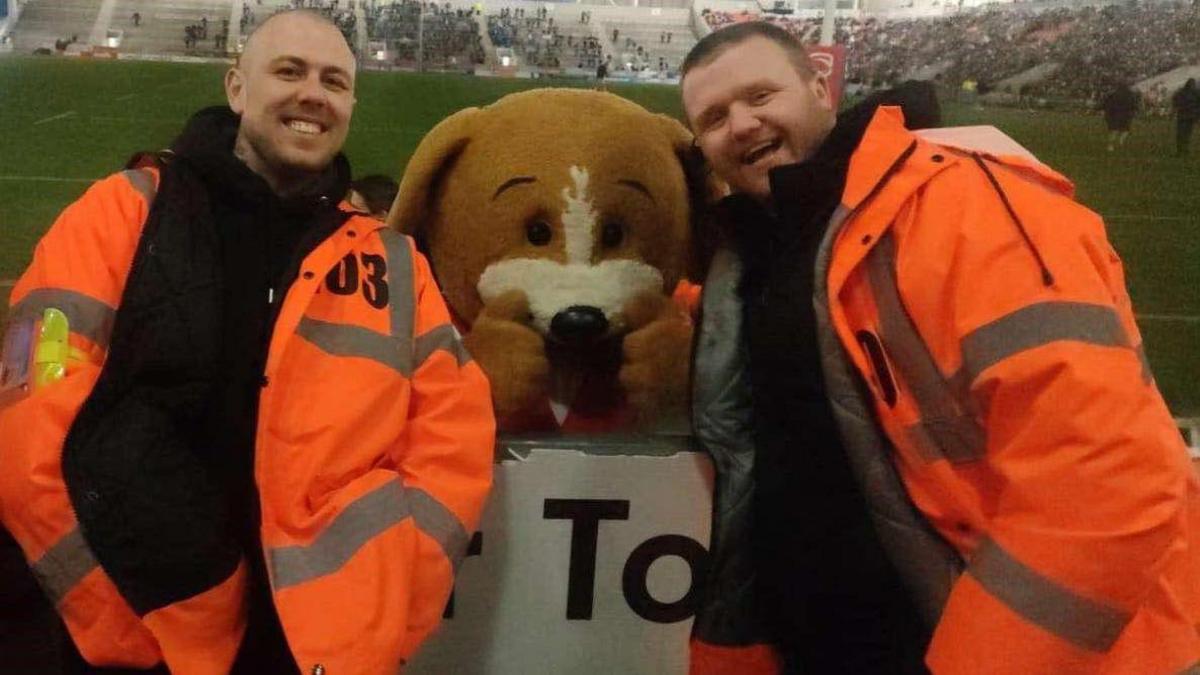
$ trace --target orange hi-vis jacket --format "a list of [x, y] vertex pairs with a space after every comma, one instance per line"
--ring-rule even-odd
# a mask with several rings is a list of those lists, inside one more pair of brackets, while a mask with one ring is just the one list
[[[846, 186], [817, 255], [815, 301], [826, 388], [846, 451], [881, 541], [933, 633], [925, 661], [936, 675], [1020, 674], [1159, 675], [1200, 672], [1200, 485], [1175, 424], [1153, 381], [1142, 347], [1119, 258], [1107, 240], [1101, 218], [1074, 201], [1071, 182], [1003, 141], [1011, 149], [988, 155], [947, 137], [907, 131], [899, 108], [879, 108], [850, 161]], [[754, 443], [734, 432], [749, 401], [744, 385], [745, 356], [732, 347], [738, 336], [740, 259], [731, 249], [720, 250], [707, 280], [696, 367], [695, 428], [701, 441], [739, 467]], [[775, 672], [777, 665], [750, 643], [734, 641], [693, 665], [693, 673]], [[724, 578], [712, 606], [741, 607], [751, 584]]]
[[[438, 623], [491, 482], [494, 427], [487, 381], [461, 345], [427, 264], [408, 239], [375, 220], [354, 214], [305, 258], [283, 300], [268, 352], [260, 400], [254, 472], [261, 505], [261, 537], [274, 600], [290, 648], [302, 672], [332, 675], [396, 673]], [[70, 322], [70, 344], [87, 358], [70, 362], [64, 378], [0, 404], [0, 519], [20, 544], [36, 576], [60, 612], [82, 656], [93, 665], [147, 667], [164, 661], [173, 673], [188, 674], [228, 673], [245, 629], [246, 561], [205, 591], [147, 611], [138, 611], [97, 557], [64, 478], [64, 440], [108, 364], [109, 340], [158, 184], [158, 169], [135, 169], [101, 180], [64, 211], [37, 247], [32, 264], [13, 290], [10, 328], [39, 319], [47, 306], [62, 310]], [[331, 270], [343, 283], [336, 294], [324, 286]], [[119, 495], [121, 499], [155, 503], [154, 495]], [[101, 503], [119, 496], [88, 493], [83, 498]], [[362, 289], [347, 292], [345, 282], [353, 276]]]
[[[1174, 674], [1200, 664], [1200, 482], [1189, 465], [1185, 447], [1147, 366], [1119, 258], [1107, 240], [1101, 218], [1072, 200], [1069, 181], [1031, 158], [1009, 155], [993, 157], [936, 145], [905, 131], [898, 109], [880, 109], [852, 158], [843, 197], [818, 260], [818, 279], [826, 282], [827, 316], [843, 353], [872, 391], [874, 415], [894, 448], [893, 460], [918, 512], [966, 563], [962, 574], [945, 586], [946, 595], [926, 661], [936, 673], [1001, 673]], [[869, 426], [841, 404], [831, 383], [835, 412], [847, 438]], [[837, 359], [828, 353], [826, 379], [837, 378]]]

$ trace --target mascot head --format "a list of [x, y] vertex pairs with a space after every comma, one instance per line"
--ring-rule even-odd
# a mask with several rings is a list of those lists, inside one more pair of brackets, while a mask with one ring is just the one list
[[[507, 96], [487, 107], [462, 110], [440, 123], [424, 138], [409, 161], [388, 224], [413, 236], [429, 260], [471, 352], [491, 379], [496, 410], [504, 429], [599, 430], [626, 426], [612, 419], [655, 418], [665, 408], [682, 410], [686, 397], [692, 327], [685, 311], [672, 309], [671, 296], [691, 271], [693, 219], [712, 192], [690, 134], [678, 121], [649, 111], [616, 95], [587, 90], [541, 89]], [[571, 425], [566, 419], [591, 421]], [[516, 423], [536, 419], [546, 423]]]

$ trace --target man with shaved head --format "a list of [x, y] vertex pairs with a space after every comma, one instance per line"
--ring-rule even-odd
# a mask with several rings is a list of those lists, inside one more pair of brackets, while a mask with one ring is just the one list
[[767, 22], [745, 22], [711, 33], [695, 45], [681, 66], [681, 101], [701, 154], [732, 191], [713, 210], [718, 248], [705, 281], [692, 404], [695, 436], [714, 457], [717, 512], [706, 596], [697, 612], [692, 672], [919, 675], [1132, 673], [1162, 675], [1200, 672], [1200, 482], [1146, 360], [1121, 264], [1099, 216], [1073, 200], [1074, 185], [992, 126], [934, 129], [939, 115], [932, 85], [908, 82], [840, 112], [797, 37]]
[[241, 119], [233, 153], [280, 194], [285, 194], [323, 172], [331, 163], [345, 142], [354, 105], [355, 58], [340, 31], [322, 15], [302, 10], [276, 14], [266, 20], [248, 39], [240, 62], [226, 74], [225, 87], [230, 107]]
[[107, 672], [370, 674], [397, 672], [437, 625], [490, 484], [494, 424], [486, 379], [463, 348], [425, 261], [406, 238], [346, 202], [350, 165], [342, 153], [355, 101], [355, 57], [337, 27], [320, 14], [294, 9], [271, 16], [249, 39], [241, 59], [224, 77], [228, 105], [198, 111], [166, 152], [135, 156], [125, 171], [98, 182], [60, 216], [36, 249], [32, 264], [13, 290], [0, 371], [0, 521], [17, 542], [69, 635], [58, 671]]

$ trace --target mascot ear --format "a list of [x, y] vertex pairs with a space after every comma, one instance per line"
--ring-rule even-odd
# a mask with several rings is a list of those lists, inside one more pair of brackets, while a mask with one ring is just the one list
[[396, 198], [388, 215], [386, 223], [390, 227], [413, 237], [422, 249], [425, 228], [431, 216], [433, 202], [440, 179], [469, 142], [474, 122], [479, 112], [480, 108], [467, 108], [455, 113], [438, 124], [424, 137], [410, 158], [403, 175]]
[[693, 283], [702, 283], [719, 239], [712, 212], [713, 205], [728, 193], [728, 187], [711, 172], [691, 132], [675, 118], [659, 114], [659, 121], [666, 135], [671, 139], [685, 176], [689, 193], [690, 220], [691, 228], [689, 236], [686, 276]]

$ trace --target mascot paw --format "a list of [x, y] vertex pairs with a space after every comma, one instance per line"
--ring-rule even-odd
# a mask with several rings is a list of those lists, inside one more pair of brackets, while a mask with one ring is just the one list
[[690, 378], [690, 359], [693, 335], [693, 324], [686, 312], [668, 296], [654, 294], [639, 296], [625, 308], [624, 315], [630, 328], [623, 341], [623, 361], [618, 377], [627, 399], [643, 422], [652, 421], [662, 415], [683, 412], [687, 403]]
[[512, 291], [499, 296], [483, 308], [464, 340], [466, 348], [490, 380], [495, 411], [500, 420], [508, 419], [523, 410], [528, 410], [547, 396], [550, 368], [542, 336], [528, 325], [530, 314], [528, 300], [522, 291]]

